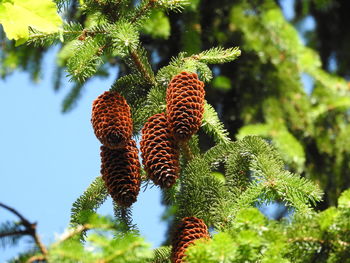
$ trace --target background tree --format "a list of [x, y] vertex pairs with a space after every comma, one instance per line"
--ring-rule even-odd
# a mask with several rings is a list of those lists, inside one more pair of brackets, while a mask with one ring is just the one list
[[[197, 71], [200, 79], [206, 82], [206, 103], [202, 129], [188, 144], [192, 156], [182, 147], [182, 170], [180, 183], [169, 191], [164, 191], [164, 202], [169, 208], [170, 227], [176, 225], [172, 221], [185, 216], [197, 216], [220, 232], [211, 241], [192, 249], [188, 258], [194, 262], [218, 262], [222, 257], [233, 262], [262, 260], [293, 262], [312, 262], [317, 259], [326, 262], [345, 262], [348, 256], [348, 192], [343, 193], [336, 210], [334, 206], [343, 191], [349, 187], [348, 132], [348, 109], [350, 101], [347, 77], [347, 63], [346, 1], [295, 1], [295, 16], [290, 23], [283, 17], [279, 1], [191, 1], [187, 4], [183, 1], [93, 1], [55, 1], [67, 20], [62, 30], [52, 33], [33, 27], [27, 36], [16, 37], [17, 45], [26, 40], [30, 45], [17, 47], [2, 34], [2, 76], [6, 77], [14, 69], [20, 67], [29, 70], [34, 80], [38, 77], [40, 70], [40, 59], [49, 46], [56, 42], [60, 46], [54, 88], [59, 89], [64, 70], [68, 71], [74, 83], [70, 93], [63, 103], [63, 111], [69, 111], [79, 97], [86, 82], [92, 78], [106, 75], [116, 66], [120, 73], [112, 89], [123, 94], [132, 108], [135, 136], [139, 131], [148, 117], [165, 109], [164, 91], [169, 80], [180, 71]], [[91, 214], [105, 199], [107, 194], [101, 180], [98, 178], [73, 206], [72, 226], [83, 226], [93, 221]], [[279, 218], [288, 212], [287, 207], [294, 207], [293, 225], [267, 221], [255, 210], [249, 207], [272, 201], [279, 202], [283, 208]], [[303, 43], [296, 29], [305, 17], [315, 17], [316, 29], [304, 33], [307, 46]], [[131, 227], [128, 211], [116, 209], [116, 217]], [[155, 261], [167, 257], [167, 248], [155, 251]], [[312, 87], [306, 91], [302, 81], [303, 75], [312, 78]], [[259, 135], [268, 139], [278, 152], [256, 137], [245, 137], [248, 135]], [[317, 189], [304, 178], [313, 180], [324, 192], [322, 202]], [[328, 209], [318, 214], [310, 211], [309, 204], [315, 202], [318, 210]], [[231, 46], [239, 46], [243, 53], [235, 63], [226, 63], [239, 56], [239, 51]], [[267, 230], [260, 234], [262, 225]], [[292, 173], [301, 173], [302, 179]], [[241, 140], [232, 143], [233, 137]], [[224, 244], [236, 244], [230, 248]], [[282, 157], [285, 167], [278, 156]]]

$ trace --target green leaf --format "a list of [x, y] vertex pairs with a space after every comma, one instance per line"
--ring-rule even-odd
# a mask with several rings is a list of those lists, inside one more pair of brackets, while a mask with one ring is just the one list
[[16, 45], [22, 44], [29, 38], [29, 27], [33, 28], [40, 31], [49, 33], [58, 31], [59, 27], [62, 23], [62, 20], [58, 14], [56, 5], [50, 0], [43, 0], [39, 1], [35, 0], [5, 0], [0, 3], [0, 24], [2, 24], [7, 36], [10, 40], [16, 40]]

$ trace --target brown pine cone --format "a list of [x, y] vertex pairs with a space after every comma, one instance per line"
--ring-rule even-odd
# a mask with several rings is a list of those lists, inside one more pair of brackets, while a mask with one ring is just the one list
[[201, 125], [204, 108], [204, 98], [205, 94], [204, 87], [204, 83], [198, 79], [197, 74], [186, 72], [182, 72], [175, 76], [170, 82], [167, 90], [166, 99], [167, 107], [166, 109], [167, 119], [169, 123], [170, 130], [178, 141], [183, 141], [187, 140], [198, 131]]
[[141, 147], [141, 155], [144, 167], [147, 173], [153, 182], [163, 188], [168, 188], [173, 185], [178, 177], [179, 169], [179, 150], [171, 133], [168, 127], [166, 118], [164, 113], [156, 114], [148, 119], [142, 130], [142, 138], [140, 143]]
[[184, 217], [181, 221], [177, 227], [172, 242], [172, 254], [171, 259], [172, 263], [183, 263], [184, 254], [188, 246], [192, 244], [196, 240], [202, 238], [210, 238], [207, 227], [203, 220], [199, 219], [195, 217]]
[[140, 165], [138, 157], [138, 151], [135, 141], [131, 139], [127, 145], [121, 148], [115, 149], [110, 149], [105, 146], [101, 146], [101, 174], [109, 193], [114, 201], [119, 205], [123, 207], [128, 207], [137, 200], [137, 196], [139, 192], [141, 183], [140, 170]]
[[97, 98], [93, 103], [92, 112], [92, 116], [91, 120], [95, 134], [102, 144], [111, 149], [116, 149], [125, 145], [130, 139], [132, 135], [133, 126], [131, 117], [130, 108], [123, 96], [116, 92], [112, 92], [106, 91]]

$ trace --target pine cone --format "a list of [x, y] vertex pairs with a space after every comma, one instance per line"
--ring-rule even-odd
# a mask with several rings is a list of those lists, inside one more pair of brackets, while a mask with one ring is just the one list
[[93, 103], [92, 112], [92, 116], [91, 120], [95, 134], [102, 144], [111, 149], [116, 149], [125, 145], [130, 139], [132, 135], [133, 126], [131, 117], [130, 108], [123, 96], [116, 92], [112, 92], [106, 91], [97, 98]]
[[187, 140], [198, 131], [201, 125], [204, 108], [204, 98], [205, 94], [204, 87], [204, 83], [198, 79], [197, 74], [193, 73], [183, 72], [174, 77], [170, 82], [167, 91], [166, 101], [167, 105], [166, 112], [171, 131], [178, 141], [183, 141]]
[[101, 174], [109, 193], [114, 201], [119, 205], [123, 207], [128, 207], [137, 200], [137, 196], [139, 192], [141, 183], [140, 172], [140, 165], [138, 157], [138, 151], [135, 141], [131, 139], [127, 145], [121, 148], [115, 149], [110, 149], [105, 146], [101, 146]]
[[209, 238], [208, 229], [203, 220], [199, 219], [195, 217], [187, 217], [182, 219], [177, 228], [172, 242], [172, 263], [183, 263], [184, 254], [187, 248], [191, 244], [196, 240], [202, 238]]
[[173, 185], [178, 177], [179, 167], [179, 150], [171, 133], [168, 127], [166, 118], [164, 113], [157, 114], [149, 118], [142, 130], [142, 139], [140, 143], [141, 147], [141, 155], [144, 167], [147, 173], [153, 182], [163, 188], [168, 188]]

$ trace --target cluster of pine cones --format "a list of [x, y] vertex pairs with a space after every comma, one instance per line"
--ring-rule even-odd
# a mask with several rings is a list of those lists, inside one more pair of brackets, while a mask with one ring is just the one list
[[[170, 188], [179, 176], [179, 143], [188, 141], [200, 128], [204, 109], [204, 84], [195, 73], [183, 72], [174, 77], [169, 84], [166, 96], [166, 113], [155, 114], [148, 119], [142, 130], [141, 149], [141, 155], [144, 168], [151, 180], [162, 188]], [[123, 96], [116, 92], [106, 91], [93, 102], [92, 115], [92, 123], [95, 134], [102, 144], [101, 149], [101, 175], [109, 193], [115, 202], [122, 207], [130, 207], [137, 199], [141, 183], [140, 170], [140, 165], [136, 143], [132, 138], [133, 124], [129, 106]], [[172, 256], [172, 262], [181, 263], [185, 249], [196, 239], [209, 237], [207, 228], [202, 220], [194, 217], [188, 217], [182, 219], [174, 234]]]

